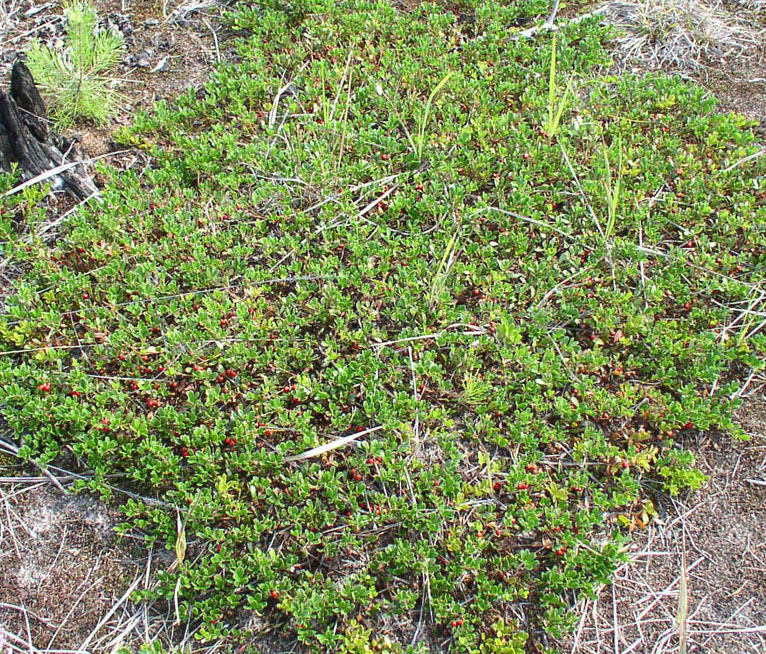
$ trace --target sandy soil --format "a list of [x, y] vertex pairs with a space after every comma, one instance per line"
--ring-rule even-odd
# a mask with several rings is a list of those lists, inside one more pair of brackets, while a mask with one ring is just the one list
[[[33, 479], [0, 485], [0, 541], [3, 545], [0, 555], [0, 624], [7, 632], [6, 637], [12, 644], [28, 650], [30, 644], [41, 650], [75, 647], [87, 641], [99, 622], [115, 605], [140, 572], [137, 566], [139, 552], [133, 543], [117, 540], [113, 532], [120, 516], [99, 501], [85, 496], [66, 495], [53, 488], [46, 478], [40, 481]], [[97, 644], [102, 633], [95, 632], [89, 642]], [[102, 632], [107, 633], [111, 624]]]

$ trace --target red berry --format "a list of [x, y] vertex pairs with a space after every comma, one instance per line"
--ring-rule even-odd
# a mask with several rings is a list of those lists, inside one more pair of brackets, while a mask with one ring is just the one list
[[557, 549], [555, 553], [559, 556], [564, 556], [564, 555], [566, 551], [566, 547], [562, 547], [558, 549]]
[[232, 379], [236, 378], [238, 373], [235, 371], [231, 369], [227, 369], [224, 374], [229, 378]]
[[529, 484], [528, 484], [524, 482], [519, 482], [517, 485], [517, 489], [520, 490], [527, 490], [530, 488]]
[[189, 454], [189, 451], [187, 447], [185, 446], [181, 448], [181, 456], [185, 458], [187, 458]]
[[279, 595], [278, 591], [274, 589], [273, 588], [270, 592], [270, 594], [271, 598], [275, 600], [278, 599]]
[[124, 361], [126, 360], [126, 356], [124, 354], [120, 354], [119, 353], [118, 358], [120, 361]]
[[493, 485], [493, 489], [495, 492], [499, 492], [501, 490], [502, 486], [502, 485], [499, 481], [495, 481]]
[[49, 382], [45, 382], [38, 385], [38, 389], [44, 392], [47, 392], [51, 390], [51, 385]]

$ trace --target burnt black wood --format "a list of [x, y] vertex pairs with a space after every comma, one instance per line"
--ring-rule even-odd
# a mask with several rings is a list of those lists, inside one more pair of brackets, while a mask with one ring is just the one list
[[[48, 127], [46, 107], [27, 66], [21, 62], [14, 65], [11, 75], [10, 93], [0, 90], [0, 168], [9, 170], [13, 163], [18, 163], [25, 178], [30, 179], [64, 164], [80, 160], [79, 154], [72, 145]], [[49, 180], [54, 189], [63, 189], [79, 200], [99, 195], [98, 190], [82, 164], [56, 174]]]
[[44, 102], [35, 84], [31, 73], [25, 63], [17, 63], [12, 70], [10, 85], [10, 93], [22, 115], [22, 119], [32, 134], [38, 141], [45, 142], [49, 137], [48, 125], [45, 119], [47, 112]]

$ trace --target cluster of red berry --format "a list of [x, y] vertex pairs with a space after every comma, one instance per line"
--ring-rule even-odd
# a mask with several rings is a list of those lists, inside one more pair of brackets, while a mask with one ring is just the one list
[[235, 379], [239, 373], [231, 369], [226, 369], [223, 374], [219, 374], [217, 377], [217, 383], [224, 383], [228, 379]]

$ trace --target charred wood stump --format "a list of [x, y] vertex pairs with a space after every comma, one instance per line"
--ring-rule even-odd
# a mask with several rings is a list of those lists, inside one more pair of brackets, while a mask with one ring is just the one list
[[45, 105], [28, 68], [24, 63], [16, 63], [12, 69], [9, 93], [0, 90], [0, 169], [10, 171], [12, 164], [17, 163], [25, 180], [48, 174], [52, 188], [65, 190], [76, 199], [80, 200], [99, 195], [98, 189], [81, 162], [73, 141], [66, 139], [49, 128]]

